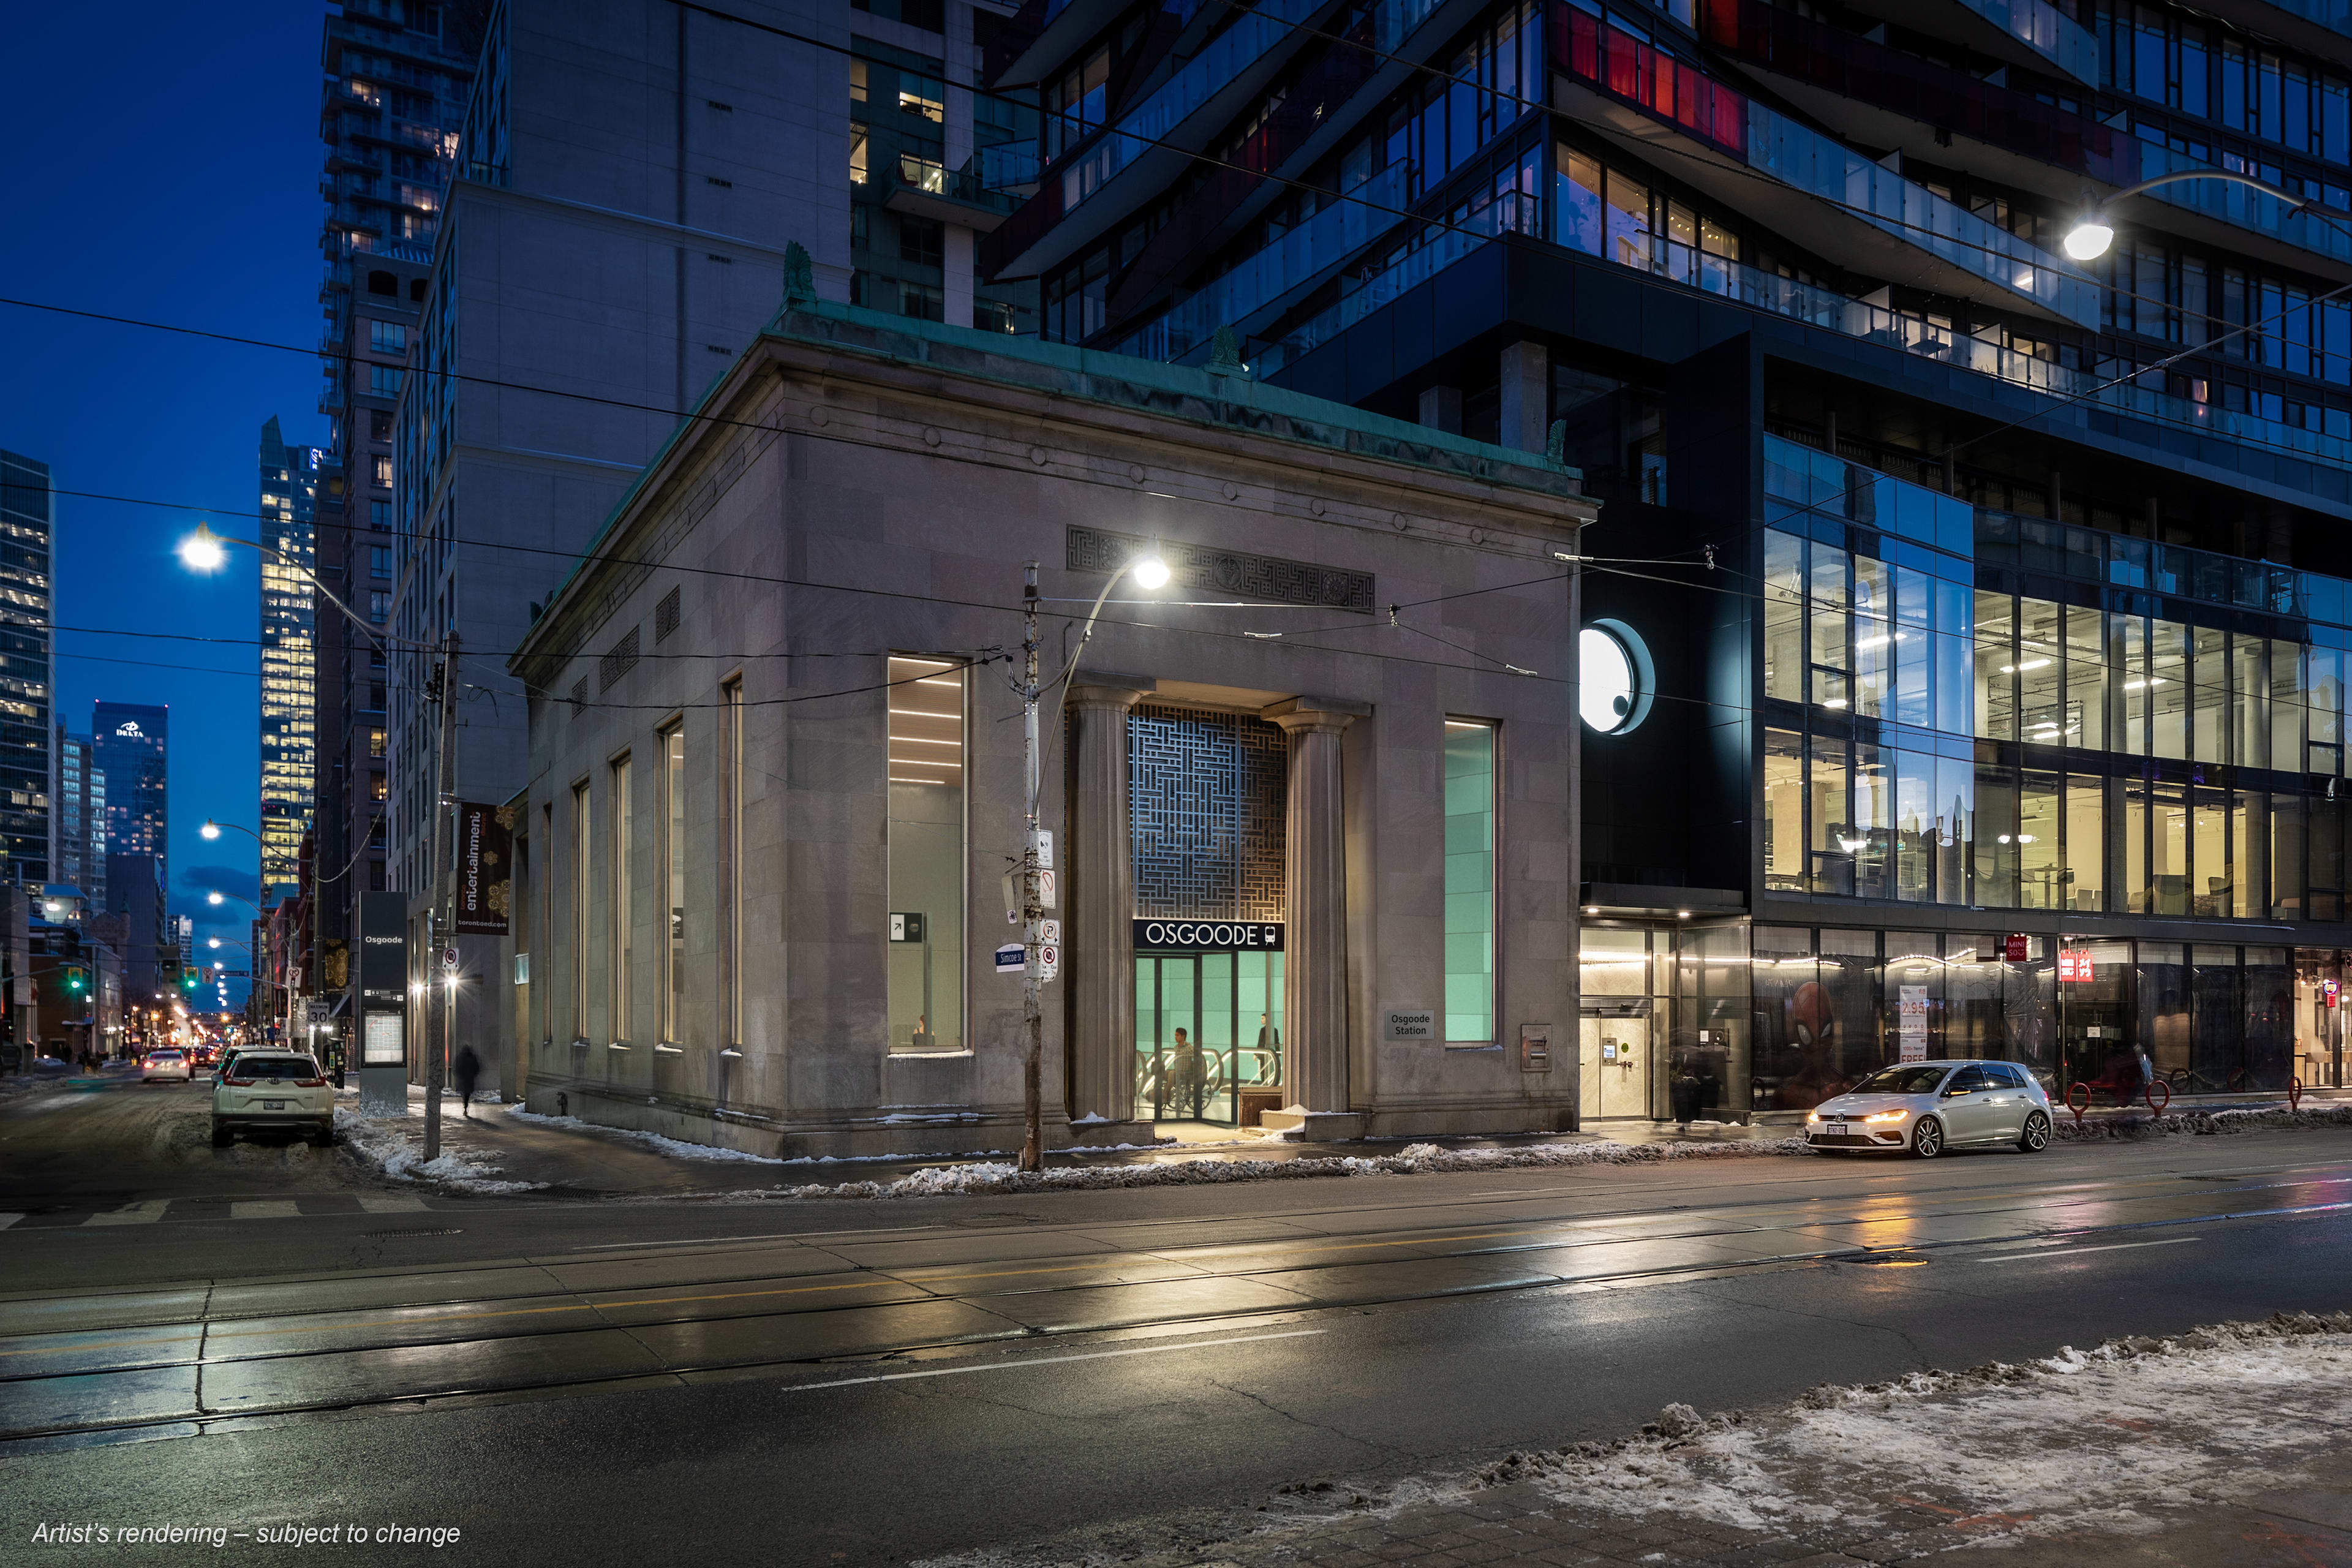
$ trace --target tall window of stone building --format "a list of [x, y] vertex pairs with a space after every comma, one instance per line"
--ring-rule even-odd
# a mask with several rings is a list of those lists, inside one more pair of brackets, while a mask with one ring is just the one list
[[572, 1022], [574, 1039], [588, 1038], [589, 1009], [590, 886], [589, 879], [593, 823], [589, 784], [585, 781], [574, 786], [572, 794], [572, 841], [569, 881], [572, 986]]
[[721, 1016], [719, 1032], [722, 1045], [738, 1045], [742, 1041], [741, 965], [743, 919], [742, 867], [743, 689], [740, 677], [721, 685], [719, 748], [719, 906], [723, 927], [719, 933]]
[[1496, 728], [1491, 722], [1448, 718], [1444, 725], [1444, 1039], [1450, 1046], [1494, 1042], [1496, 805]]
[[888, 1042], [893, 1050], [959, 1050], [963, 1048], [966, 676], [961, 667], [938, 659], [893, 656], [888, 661], [887, 877], [889, 928], [887, 953]]
[[630, 1038], [632, 1022], [633, 907], [632, 867], [634, 827], [630, 757], [625, 754], [612, 764], [609, 803], [610, 923], [611, 1014], [608, 1033], [611, 1043], [625, 1046]]
[[683, 722], [663, 733], [662, 820], [665, 922], [662, 1039], [674, 1044], [682, 1039], [685, 966], [686, 875], [686, 750]]

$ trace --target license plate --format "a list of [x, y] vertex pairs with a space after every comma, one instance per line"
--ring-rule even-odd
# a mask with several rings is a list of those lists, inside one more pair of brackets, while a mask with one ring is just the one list
[[1835, 1132], [1842, 1132], [1845, 1131], [1847, 1124], [1843, 1119], [1831, 1119], [1825, 1121], [1823, 1124], [1826, 1130]]
[[264, 1100], [262, 1108], [267, 1110], [283, 1110], [286, 1107], [286, 1101], [282, 1100]]

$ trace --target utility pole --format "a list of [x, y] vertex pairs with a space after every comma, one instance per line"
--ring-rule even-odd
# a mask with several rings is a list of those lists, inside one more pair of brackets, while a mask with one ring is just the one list
[[[448, 909], [454, 893], [452, 836], [448, 827], [454, 788], [455, 694], [460, 638], [454, 628], [448, 631], [435, 685], [439, 706], [439, 732], [432, 840], [435, 895], [428, 921], [425, 1028], [426, 1080], [424, 1157], [427, 1163], [439, 1155], [441, 1098], [455, 1015], [454, 968], [444, 973], [440, 951], [454, 941], [454, 919]], [[436, 1043], [429, 1023], [436, 995], [443, 1011], [441, 1037]]]
[[1018, 1165], [1023, 1172], [1042, 1171], [1041, 1058], [1042, 1037], [1040, 925], [1043, 916], [1039, 874], [1039, 795], [1040, 790], [1038, 563], [1031, 560], [1024, 568], [1024, 719], [1025, 804], [1025, 829], [1021, 865], [1022, 912], [1024, 934], [1024, 997], [1026, 1050], [1024, 1070], [1024, 1140]]

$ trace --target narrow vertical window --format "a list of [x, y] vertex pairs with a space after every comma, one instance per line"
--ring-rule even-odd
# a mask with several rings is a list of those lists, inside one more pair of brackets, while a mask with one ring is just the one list
[[633, 836], [633, 805], [631, 791], [631, 759], [625, 755], [613, 764], [609, 804], [610, 906], [611, 1015], [607, 1037], [613, 1044], [625, 1046], [630, 1037], [632, 1019], [633, 908], [632, 867]]
[[961, 667], [938, 659], [895, 656], [888, 659], [887, 747], [887, 1037], [891, 1050], [961, 1050], [963, 1040], [966, 677]]
[[662, 816], [665, 922], [662, 1039], [672, 1044], [682, 1041], [685, 959], [686, 758], [684, 726], [682, 721], [663, 733]]
[[551, 1045], [554, 1034], [555, 979], [555, 959], [559, 940], [556, 920], [556, 889], [560, 847], [554, 829], [552, 803], [541, 805], [539, 840], [544, 847], [539, 926], [544, 949], [540, 959], [544, 984], [537, 989], [537, 1016], [543, 1040]]
[[573, 844], [568, 885], [571, 910], [572, 1025], [574, 1038], [584, 1040], [589, 1037], [590, 866], [593, 827], [590, 785], [584, 782], [574, 786], [572, 798]]
[[1486, 1045], [1494, 1043], [1496, 803], [1496, 728], [1490, 722], [1448, 719], [1444, 727], [1444, 859], [1445, 1042], [1450, 1045]]
[[723, 684], [720, 697], [719, 847], [720, 865], [719, 903], [724, 928], [720, 934], [720, 994], [725, 1015], [719, 1024], [721, 1046], [740, 1045], [742, 1039], [741, 962], [743, 919], [742, 868], [743, 690], [740, 678]]

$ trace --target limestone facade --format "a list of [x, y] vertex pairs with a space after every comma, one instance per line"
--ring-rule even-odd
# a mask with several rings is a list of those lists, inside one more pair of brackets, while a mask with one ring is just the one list
[[[531, 1107], [702, 1142], [783, 1155], [1013, 1149], [1020, 1142], [1021, 980], [991, 962], [1009, 941], [999, 879], [1021, 851], [1023, 760], [1018, 680], [1024, 563], [1040, 563], [1045, 672], [1060, 675], [1108, 577], [1103, 550], [1156, 550], [1177, 572], [1158, 594], [1118, 582], [1084, 649], [1057, 731], [1048, 689], [1043, 823], [1055, 837], [1065, 956], [1045, 995], [1048, 1142], [1133, 1140], [1151, 1110], [1137, 1097], [1129, 720], [1139, 701], [1251, 716], [1285, 731], [1282, 1106], [1265, 1120], [1322, 1135], [1557, 1130], [1572, 1115], [1577, 884], [1572, 809], [1574, 647], [1564, 554], [1596, 512], [1573, 474], [1542, 459], [1223, 375], [902, 320], [828, 302], [796, 304], [751, 343], [615, 510], [512, 658], [529, 700], [530, 784], [519, 798], [517, 916], [505, 973], [521, 980], [500, 1055]], [[890, 823], [891, 657], [968, 664], [963, 742], [962, 943], [925, 956], [961, 1009], [907, 1040], [891, 1007]], [[1494, 725], [1491, 1039], [1391, 1038], [1391, 1012], [1444, 1011], [1447, 720]], [[1549, 1027], [1553, 1062], [1522, 1050], [1522, 1031]]]

